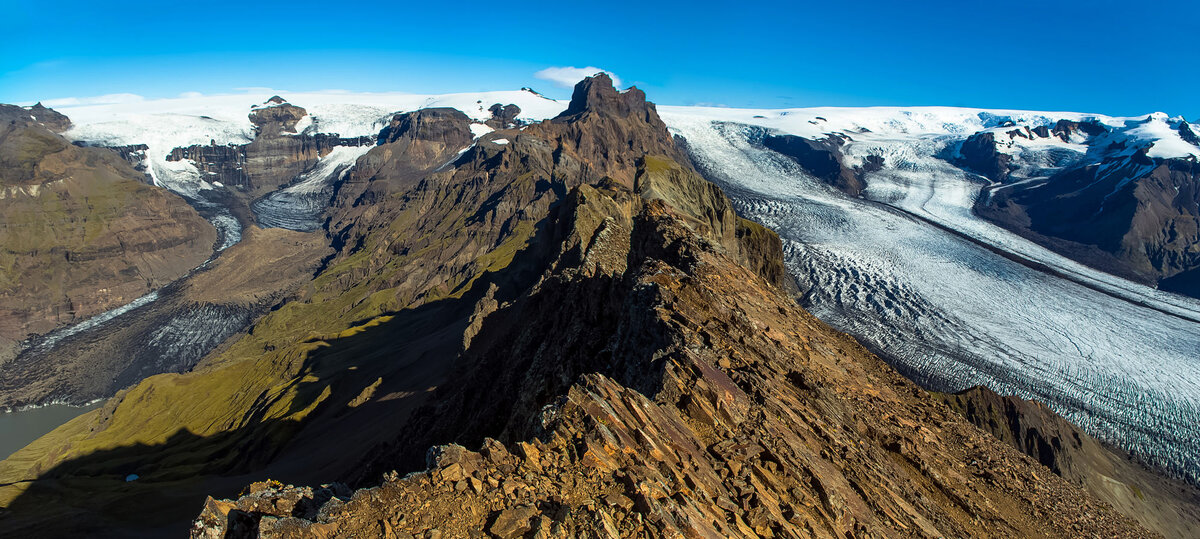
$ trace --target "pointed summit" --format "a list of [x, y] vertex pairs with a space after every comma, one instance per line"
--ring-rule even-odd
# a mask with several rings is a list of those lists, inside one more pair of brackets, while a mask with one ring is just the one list
[[622, 92], [618, 92], [614, 86], [611, 78], [604, 72], [586, 78], [576, 84], [569, 107], [558, 117], [562, 118], [576, 116], [589, 111], [594, 112], [601, 112], [616, 116], [624, 117], [634, 114], [644, 115], [647, 110], [653, 110], [653, 104], [647, 103], [645, 93], [636, 87], [632, 87]]

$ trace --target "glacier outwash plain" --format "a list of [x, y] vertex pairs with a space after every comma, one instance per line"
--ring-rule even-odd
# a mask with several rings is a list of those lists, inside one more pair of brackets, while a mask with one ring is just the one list
[[664, 107], [663, 117], [674, 133], [683, 137], [698, 167], [730, 195], [740, 213], [777, 231], [784, 242], [785, 262], [807, 292], [803, 306], [827, 323], [854, 336], [910, 378], [931, 389], [952, 392], [983, 384], [998, 392], [1038, 400], [1094, 436], [1195, 483], [1200, 474], [1200, 302], [1165, 293], [1086, 268], [973, 215], [971, 209], [983, 183], [935, 156], [967, 135], [861, 131], [846, 149], [852, 155], [856, 146], [887, 150], [885, 169], [867, 176], [867, 189], [862, 198], [851, 197], [809, 176], [788, 158], [763, 147], [759, 142], [768, 129], [695, 109]]

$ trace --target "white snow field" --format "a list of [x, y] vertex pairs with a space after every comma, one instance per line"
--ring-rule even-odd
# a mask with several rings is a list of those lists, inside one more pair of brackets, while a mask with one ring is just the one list
[[[181, 173], [187, 162], [168, 163], [164, 158], [173, 148], [213, 142], [220, 144], [248, 144], [254, 136], [253, 126], [247, 117], [253, 107], [261, 106], [277, 92], [290, 103], [305, 108], [309, 114], [297, 126], [297, 130], [315, 133], [335, 133], [347, 138], [376, 135], [395, 113], [434, 107], [449, 107], [458, 109], [479, 123], [492, 117], [488, 109], [494, 103], [515, 104], [522, 109], [518, 119], [541, 120], [555, 116], [567, 107], [567, 103], [549, 99], [529, 91], [500, 91], [435, 95], [396, 93], [358, 93], [336, 92], [293, 93], [265, 90], [248, 93], [76, 105], [65, 103], [55, 108], [71, 119], [73, 126], [65, 135], [70, 139], [108, 146], [147, 144], [155, 181], [166, 181]], [[199, 188], [199, 183], [188, 178], [181, 178]], [[55, 101], [46, 101], [46, 106], [56, 107]]]
[[[351, 93], [337, 91], [294, 93], [266, 89], [247, 93], [146, 100], [124, 95], [107, 103], [44, 102], [69, 116], [73, 127], [64, 135], [73, 140], [102, 146], [147, 145], [146, 168], [153, 182], [187, 198], [205, 212], [222, 233], [221, 251], [240, 240], [240, 223], [212, 195], [212, 190], [228, 188], [205, 181], [196, 166], [189, 160], [169, 162], [166, 158], [173, 148], [209, 144], [247, 144], [253, 140], [254, 128], [247, 115], [254, 109], [264, 106], [273, 95], [279, 94], [292, 104], [305, 108], [308, 114], [296, 125], [297, 132], [337, 134], [345, 138], [375, 136], [390, 120], [394, 113], [433, 107], [455, 107], [477, 123], [491, 118], [489, 107], [496, 103], [520, 106], [519, 120], [535, 121], [557, 116], [568, 104], [525, 90], [432, 95], [397, 93]], [[253, 204], [261, 226], [314, 230], [333, 184], [370, 146], [335, 150], [289, 185]], [[492, 130], [480, 122], [470, 127], [476, 138]]]
[[[984, 183], [935, 156], [971, 134], [985, 128], [989, 117], [1013, 117], [1037, 125], [1086, 115], [955, 109], [814, 109], [779, 111], [660, 107], [660, 113], [672, 131], [684, 137], [699, 168], [728, 191], [742, 214], [778, 231], [783, 239], [787, 266], [810, 291], [805, 306], [826, 322], [857, 337], [907, 375], [933, 389], [956, 391], [983, 384], [998, 392], [1039, 400], [1098, 438], [1136, 453], [1139, 457], [1196, 481], [1200, 474], [1200, 302], [1149, 288], [1082, 266], [972, 215], [971, 206]], [[809, 176], [790, 159], [755, 143], [768, 131], [818, 138], [837, 130], [854, 138], [843, 150], [850, 156], [884, 155], [884, 169], [868, 176], [865, 198], [853, 198]], [[1138, 125], [1146, 119], [1100, 119], [1110, 125]], [[1071, 143], [1042, 143], [1070, 149]]]

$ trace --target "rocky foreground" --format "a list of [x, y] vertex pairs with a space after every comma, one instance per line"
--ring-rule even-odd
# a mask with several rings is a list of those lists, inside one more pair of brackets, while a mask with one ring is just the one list
[[1144, 537], [1154, 533], [966, 419], [940, 398], [916, 387], [854, 341], [798, 308], [775, 233], [737, 216], [723, 193], [696, 173], [640, 90], [617, 92], [603, 74], [580, 82], [568, 110], [553, 120], [472, 137], [466, 117], [444, 109], [399, 114], [385, 137], [336, 188], [325, 229], [331, 247], [311, 283], [188, 373], [150, 377], [0, 463], [0, 531], [15, 534], [117, 536], [191, 533], [194, 537], [310, 537], [823, 536]]

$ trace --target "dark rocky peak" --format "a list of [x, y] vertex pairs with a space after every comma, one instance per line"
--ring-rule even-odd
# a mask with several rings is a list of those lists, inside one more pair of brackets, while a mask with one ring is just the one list
[[557, 118], [567, 118], [576, 117], [588, 112], [600, 113], [618, 117], [627, 117], [633, 115], [645, 116], [652, 113], [657, 120], [657, 116], [653, 103], [648, 103], [644, 92], [634, 86], [621, 93], [616, 90], [610, 77], [604, 73], [598, 73], [581, 81], [575, 86], [569, 107]]
[[499, 103], [495, 103], [488, 109], [492, 116], [485, 124], [495, 129], [502, 129], [515, 126], [517, 125], [517, 117], [521, 111], [520, 107], [514, 104], [502, 105]]
[[659, 155], [690, 167], [690, 160], [675, 144], [664, 123], [658, 116], [654, 104], [646, 101], [644, 93], [634, 88], [618, 93], [608, 76], [602, 73], [585, 79], [576, 85], [570, 105], [563, 113], [551, 120], [526, 128], [548, 140], [554, 140], [562, 144], [562, 154], [578, 160], [585, 166], [585, 183], [594, 183], [606, 176], [629, 188], [633, 188], [638, 159], [646, 155]]
[[1108, 132], [1108, 129], [1096, 119], [1086, 121], [1079, 122], [1068, 120], [1059, 120], [1051, 131], [1065, 141], [1067, 141], [1072, 133], [1080, 131], [1089, 136], [1097, 136]]
[[[995, 133], [991, 131], [983, 131], [970, 136], [959, 146], [958, 155], [952, 160], [957, 164], [977, 172], [993, 181], [1001, 182], [1006, 180], [1014, 168], [1011, 155], [998, 151]], [[1065, 142], [1069, 135], [1063, 134], [1062, 138]]]
[[22, 107], [14, 105], [0, 104], [0, 123], [9, 126], [16, 126], [25, 127], [33, 125], [39, 125], [59, 134], [67, 130], [71, 124], [66, 115], [45, 107], [40, 102], [32, 107]]
[[59, 112], [44, 106], [39, 102], [29, 108], [29, 112], [34, 119], [52, 131], [59, 133], [64, 132], [70, 128], [71, 122], [67, 116]]
[[1180, 123], [1178, 130], [1181, 137], [1184, 141], [1197, 146], [1200, 146], [1200, 138], [1186, 120]]
[[442, 142], [458, 148], [468, 144], [473, 138], [470, 129], [471, 118], [455, 108], [442, 108], [429, 108], [395, 114], [389, 124], [380, 131], [378, 138], [379, 144], [393, 143], [401, 140]]
[[1019, 137], [1031, 140], [1034, 138], [1032, 131], [1026, 126], [1021, 126], [1021, 127], [1006, 132], [1010, 139], [1014, 139]]
[[524, 91], [533, 94], [539, 97], [541, 97], [545, 99], [549, 99], [543, 94], [529, 87], [523, 87], [519, 90]]
[[307, 113], [306, 109], [287, 103], [278, 96], [274, 96], [266, 102], [270, 106], [263, 106], [254, 108], [249, 115], [250, 121], [254, 124], [259, 136], [277, 136], [283, 133], [295, 133], [297, 124]]
[[770, 149], [793, 159], [800, 167], [813, 176], [853, 196], [858, 196], [866, 186], [863, 177], [867, 172], [878, 170], [883, 161], [869, 160], [866, 167], [856, 169], [846, 166], [843, 154], [840, 149], [849, 139], [843, 135], [832, 134], [823, 139], [815, 140], [793, 135], [776, 135], [768, 134], [763, 137], [763, 145]]

